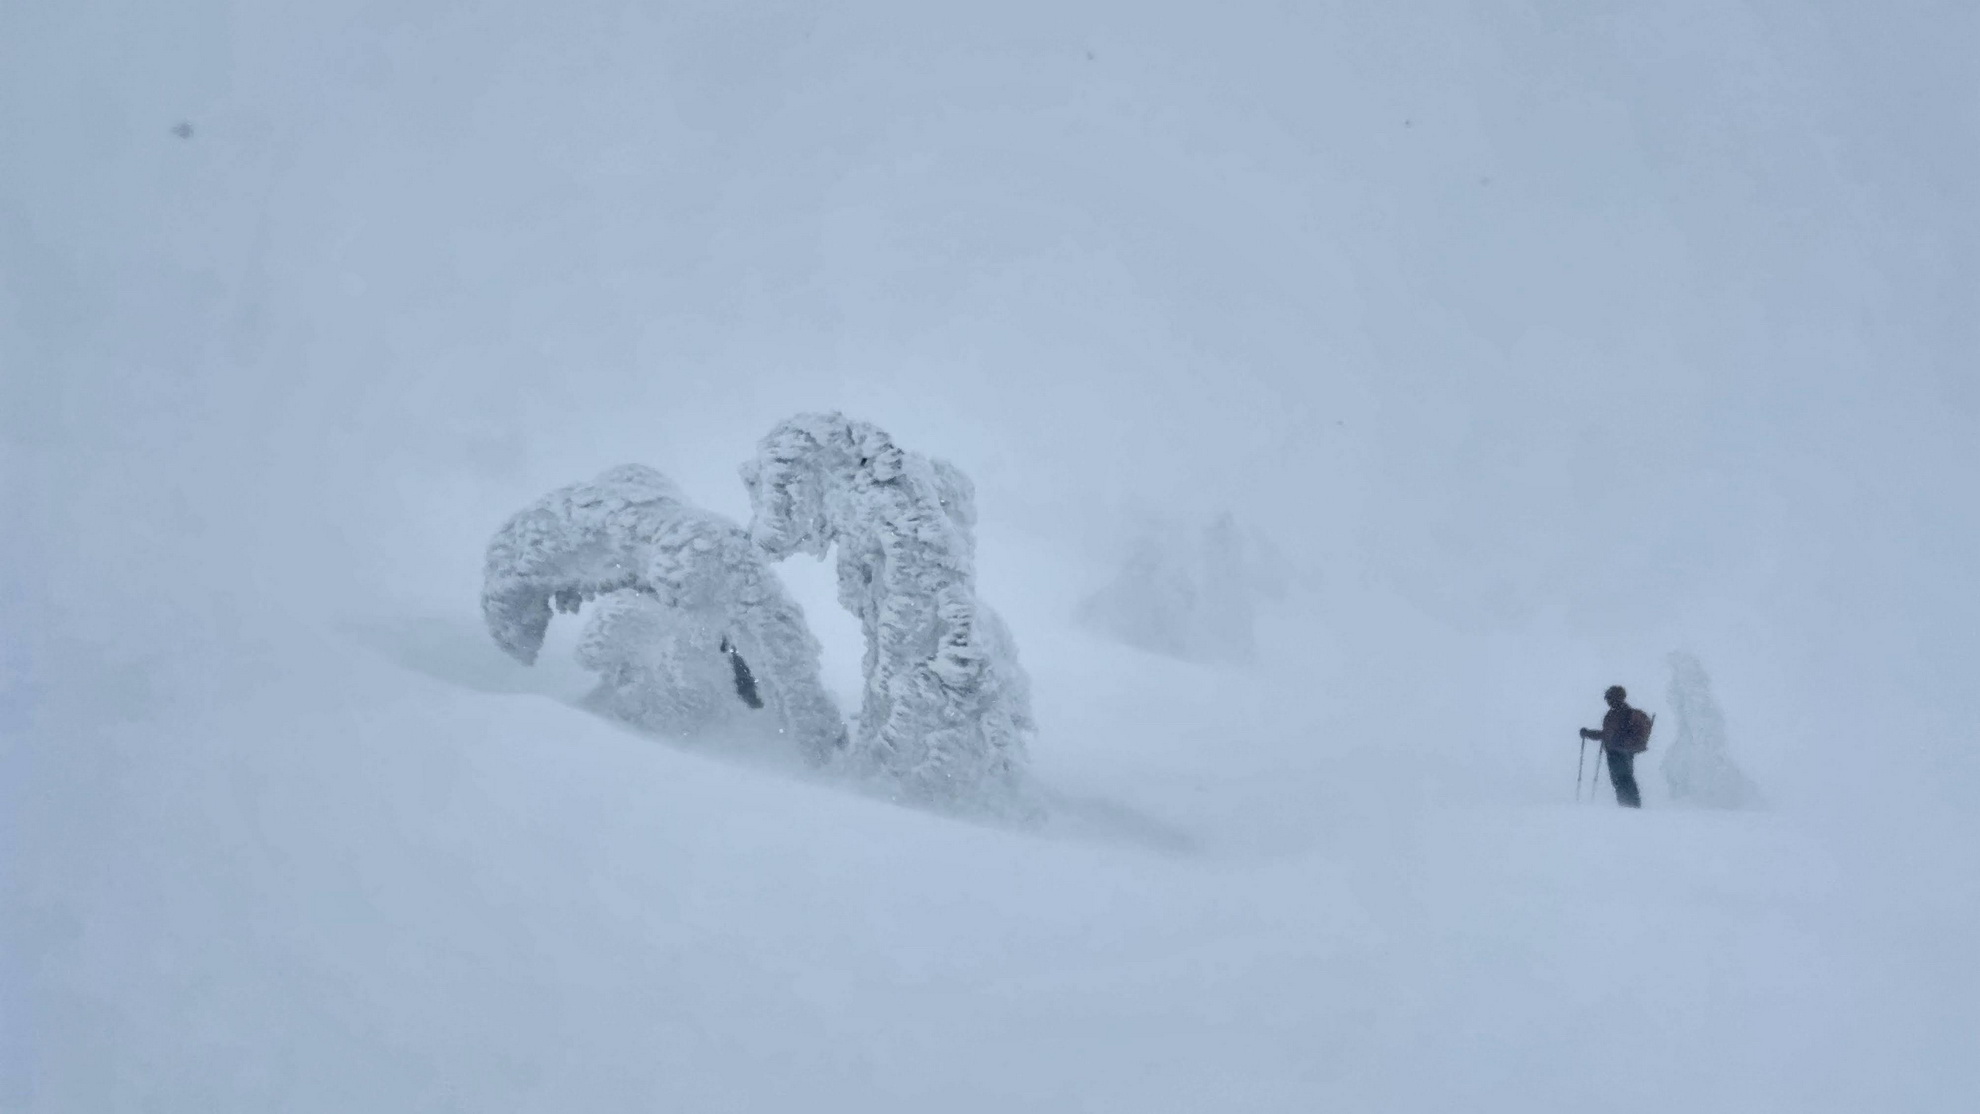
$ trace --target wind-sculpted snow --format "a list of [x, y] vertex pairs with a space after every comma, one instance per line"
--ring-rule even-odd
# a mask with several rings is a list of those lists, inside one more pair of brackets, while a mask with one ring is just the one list
[[951, 464], [902, 450], [880, 428], [836, 414], [800, 414], [780, 424], [759, 443], [758, 455], [742, 469], [754, 511], [750, 536], [774, 559], [804, 551], [822, 557], [836, 546], [839, 599], [860, 619], [866, 639], [864, 699], [846, 763], [856, 772], [888, 778], [908, 798], [951, 806], [1002, 809], [1016, 804], [1032, 720], [1028, 685], [1006, 625], [976, 598], [974, 571], [974, 490], [968, 478]]
[[494, 641], [519, 661], [533, 664], [555, 611], [576, 612], [586, 601], [599, 601], [579, 647], [580, 662], [601, 675], [593, 705], [647, 728], [677, 734], [690, 733], [760, 696], [787, 735], [810, 757], [822, 761], [844, 745], [845, 725], [819, 679], [819, 648], [799, 609], [739, 525], [688, 504], [676, 486], [655, 470], [624, 464], [591, 481], [556, 490], [510, 519], [488, 544], [482, 605]]
[[1666, 697], [1677, 720], [1677, 734], [1661, 763], [1673, 800], [1716, 808], [1748, 808], [1758, 802], [1758, 792], [1751, 780], [1735, 765], [1730, 756], [1723, 717], [1712, 692], [1709, 678], [1696, 656], [1678, 650], [1667, 657], [1673, 673]]

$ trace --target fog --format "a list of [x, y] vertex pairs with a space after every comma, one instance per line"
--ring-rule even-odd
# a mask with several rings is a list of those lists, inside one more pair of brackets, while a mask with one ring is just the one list
[[[871, 1037], [922, 1007], [848, 991], [865, 1028], [872, 1090], [799, 1058], [750, 1063], [708, 1027], [725, 985], [645, 1008], [704, 1027], [706, 1064], [580, 1098], [554, 1054], [475, 1093], [442, 1084], [503, 1040], [424, 1024], [274, 960], [184, 959], [169, 941], [279, 905], [311, 932], [389, 900], [338, 888], [338, 848], [420, 859], [423, 787], [500, 735], [548, 774], [542, 802], [592, 778], [675, 818], [594, 830], [586, 806], [510, 831], [499, 818], [537, 807], [529, 774], [498, 781], [485, 824], [449, 811], [468, 855], [532, 854], [531, 832], [605, 874], [750, 845], [737, 870], [967, 909], [786, 957], [801, 975], [952, 945], [958, 1010], [1021, 1009], [1070, 923], [1159, 925], [1176, 909], [1252, 907], [1227, 891], [1291, 861], [1350, 880], [1321, 922], [1388, 925], [1397, 964], [1292, 980], [1349, 1012], [1272, 1029], [1305, 1050], [1347, 1045], [1359, 1016], [1400, 1041], [1452, 985], [1529, 1023], [1552, 1007], [1438, 966], [1437, 911], [1491, 920], [1461, 889], [1394, 891], [1371, 879], [1450, 837], [1538, 864], [1537, 831], [1578, 849], [1551, 886], [1601, 895], [1599, 841], [1687, 894], [1689, 862], [1795, 892], [1886, 919], [1806, 930], [1833, 999], [1803, 999], [1793, 951], [1707, 933], [1674, 964], [1788, 972], [1736, 994], [1732, 1017], [1814, 1034], [1796, 1054], [1710, 1069], [1700, 1030], [1650, 1041], [1672, 1086], [1629, 1108], [1769, 1109], [1763, 1097], [1960, 1110], [1975, 1096], [1972, 934], [1980, 752], [1969, 706], [1980, 659], [1980, 10], [1957, 3], [992, 5], [729, 3], [12, 3], [0, 10], [0, 760], [10, 917], [0, 1101], [27, 1109], [308, 1108], [532, 1108], [783, 1109], [816, 1080], [818, 1106], [910, 1099], [969, 1110], [1001, 1093], [936, 1054], [895, 1087]], [[472, 610], [489, 533], [541, 493], [628, 461], [660, 468], [705, 507], [748, 519], [737, 467], [782, 417], [836, 408], [959, 465], [977, 482], [982, 590], [1008, 617], [1040, 698], [1036, 771], [1076, 819], [1045, 836], [974, 829], [811, 784], [783, 769], [607, 731], [576, 707], [568, 638], [535, 674], [497, 670]], [[1075, 603], [1115, 575], [1149, 513], [1200, 523], [1225, 513], [1285, 556], [1289, 595], [1260, 607], [1256, 663], [1191, 667], [1072, 633]], [[1768, 804], [1739, 829], [1661, 805], [1653, 760], [1643, 817], [1561, 811], [1574, 739], [1615, 682], [1657, 709], [1674, 649], [1706, 664], [1735, 755]], [[1539, 1065], [1586, 1050], [1545, 1023], [1503, 1070], [1409, 1091], [1405, 1056], [1305, 1076], [1200, 1042], [1164, 1108], [1290, 1109], [1319, 1095], [1364, 1108], [1559, 1106], [1598, 1084]], [[171, 1069], [182, 1012], [145, 955], [254, 992], [199, 1000], [196, 1032], [326, 1010], [390, 1055], [295, 1035], [368, 1086], [343, 1093], [253, 1041]], [[1006, 1051], [1041, 1110], [1125, 1104], [1132, 1064], [1174, 1055], [1160, 1006], [1145, 1032], [1114, 1017], [1096, 1069], [1052, 1075], [1077, 1052]], [[207, 868], [237, 812], [273, 848], [292, 901], [217, 885], [153, 935], [129, 886]], [[859, 627], [833, 603], [830, 571], [800, 560], [781, 568], [826, 644], [828, 682], [857, 694]], [[1246, 983], [1161, 952], [1122, 1000], [1185, 1004]], [[312, 782], [376, 776], [397, 813], [280, 811]], [[562, 912], [562, 940], [658, 914], [632, 888]], [[894, 840], [959, 850], [984, 881], [892, 876]], [[1086, 872], [1192, 871], [1182, 897], [1128, 887], [1121, 907], [1083, 893]], [[837, 866], [779, 856], [815, 828], [848, 842]], [[1539, 905], [1535, 939], [1571, 940], [1585, 924]], [[1855, 1025], [1912, 1035], [1857, 1064]], [[793, 1088], [725, 1095], [713, 1080], [729, 1069]], [[514, 1007], [463, 996], [461, 1017]], [[1614, 1019], [1594, 1000], [1559, 1015]]]

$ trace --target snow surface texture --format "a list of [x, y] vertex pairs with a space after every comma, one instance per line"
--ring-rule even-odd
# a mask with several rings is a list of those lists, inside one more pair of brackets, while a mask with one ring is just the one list
[[1005, 623], [976, 599], [974, 564], [974, 490], [969, 478], [951, 464], [900, 449], [879, 427], [833, 413], [798, 415], [783, 421], [760, 441], [757, 456], [741, 468], [754, 512], [750, 535], [773, 558], [804, 552], [823, 557], [836, 546], [839, 600], [859, 619], [865, 636], [864, 697], [847, 764], [855, 773], [885, 777], [908, 799], [947, 806], [1005, 811], [1018, 804], [1028, 737], [1034, 730], [1028, 684]]
[[1283, 597], [1285, 574], [1269, 550], [1255, 546], [1260, 559], [1247, 560], [1246, 543], [1232, 514], [1222, 514], [1194, 536], [1169, 524], [1145, 520], [1121, 569], [1108, 584], [1080, 601], [1075, 618], [1090, 628], [1132, 646], [1184, 660], [1208, 663], [1247, 663], [1256, 657], [1254, 596]]
[[784, 733], [813, 761], [825, 761], [844, 745], [843, 719], [819, 680], [819, 647], [797, 606], [739, 525], [688, 504], [677, 486], [652, 468], [628, 464], [551, 493], [511, 518], [489, 541], [481, 606], [489, 631], [503, 650], [526, 665], [535, 662], [554, 611], [576, 612], [585, 602], [599, 601], [578, 649], [580, 662], [601, 675], [593, 706], [651, 730], [682, 736], [701, 731], [744, 708], [729, 650], [744, 661]]
[[1675, 651], [1666, 658], [1672, 672], [1666, 698], [1678, 726], [1661, 764], [1673, 800], [1702, 806], [1731, 809], [1751, 807], [1760, 802], [1756, 787], [1731, 759], [1722, 713], [1711, 689], [1710, 679], [1699, 660], [1689, 652]]

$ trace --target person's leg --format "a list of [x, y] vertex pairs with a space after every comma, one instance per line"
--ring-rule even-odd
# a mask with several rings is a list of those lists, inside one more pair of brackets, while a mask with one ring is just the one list
[[1623, 807], [1640, 808], [1640, 797], [1633, 771], [1634, 754], [1605, 748], [1611, 782], [1615, 790], [1618, 804]]

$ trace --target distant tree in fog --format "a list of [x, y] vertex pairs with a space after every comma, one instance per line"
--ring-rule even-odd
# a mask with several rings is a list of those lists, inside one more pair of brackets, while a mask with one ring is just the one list
[[1080, 601], [1074, 617], [1085, 626], [1140, 649], [1196, 662], [1250, 662], [1256, 656], [1256, 598], [1283, 598], [1289, 577], [1279, 553], [1243, 536], [1232, 514], [1225, 513], [1194, 534], [1167, 521], [1145, 521], [1112, 580]]
[[1750, 807], [1758, 803], [1758, 793], [1753, 783], [1731, 760], [1723, 717], [1713, 694], [1710, 681], [1697, 657], [1679, 650], [1667, 656], [1672, 672], [1667, 698], [1670, 712], [1676, 719], [1676, 734], [1661, 763], [1673, 800], [1709, 807], [1728, 808]]

